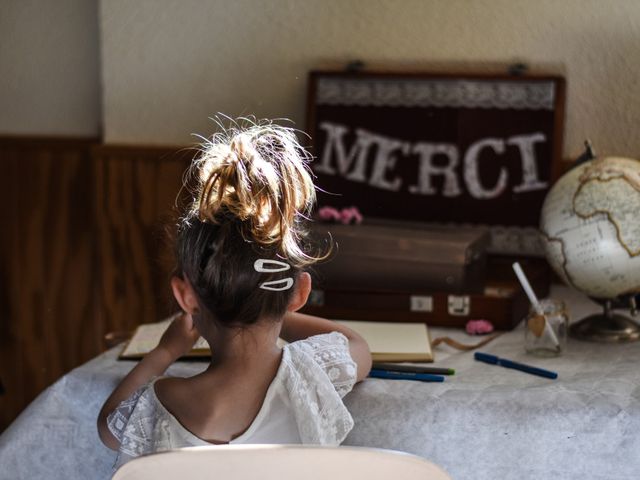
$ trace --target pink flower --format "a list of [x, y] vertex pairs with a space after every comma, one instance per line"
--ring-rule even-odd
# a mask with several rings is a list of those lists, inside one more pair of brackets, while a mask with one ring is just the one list
[[333, 207], [325, 206], [318, 209], [318, 218], [323, 221], [341, 223], [346, 225], [351, 224], [359, 224], [363, 222], [363, 217], [358, 208], [353, 206], [339, 210]]
[[477, 335], [486, 334], [492, 332], [494, 328], [491, 322], [487, 320], [481, 319], [476, 320], [469, 320], [466, 324], [465, 330], [468, 334]]
[[363, 219], [362, 215], [357, 208], [353, 206], [349, 208], [345, 208], [340, 212], [341, 222], [344, 224], [361, 224]]
[[321, 220], [326, 221], [334, 221], [338, 222], [341, 221], [341, 216], [338, 210], [334, 208], [329, 206], [325, 206], [318, 210], [318, 216]]

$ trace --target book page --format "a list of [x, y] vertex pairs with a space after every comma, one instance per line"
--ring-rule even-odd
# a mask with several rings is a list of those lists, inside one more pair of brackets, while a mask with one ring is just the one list
[[427, 326], [422, 323], [387, 322], [354, 321], [340, 320], [335, 320], [339, 323], [352, 329], [364, 337], [369, 346], [375, 361], [433, 361], [433, 356]]
[[[140, 358], [149, 352], [158, 345], [163, 334], [173, 320], [173, 316], [168, 319], [154, 323], [140, 325], [136, 330], [134, 334], [125, 347], [120, 356], [122, 358]], [[205, 353], [209, 350], [209, 346], [205, 339], [200, 337], [194, 345], [192, 352]]]
[[[434, 361], [427, 326], [421, 323], [355, 321], [337, 320], [335, 321], [346, 326], [363, 336], [369, 345], [374, 361], [413, 361], [417, 362]], [[157, 346], [163, 334], [169, 326], [174, 317], [155, 323], [140, 325], [120, 355], [124, 359], [139, 359]], [[208, 356], [210, 352], [209, 346], [205, 339], [200, 337], [188, 356]], [[281, 347], [287, 343], [280, 339], [277, 346]]]

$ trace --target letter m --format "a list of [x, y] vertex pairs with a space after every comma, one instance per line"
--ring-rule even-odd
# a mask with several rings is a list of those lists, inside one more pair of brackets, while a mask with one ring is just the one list
[[[317, 172], [332, 175], [336, 174], [335, 166], [339, 174], [353, 181], [365, 182], [365, 177], [366, 159], [372, 140], [371, 136], [361, 131], [356, 132], [356, 140], [353, 144], [348, 152], [345, 146], [344, 138], [349, 128], [342, 125], [326, 122], [322, 122], [318, 126], [326, 132], [326, 139], [322, 153], [321, 162], [314, 167]], [[350, 174], [347, 174], [353, 165], [354, 167]]]

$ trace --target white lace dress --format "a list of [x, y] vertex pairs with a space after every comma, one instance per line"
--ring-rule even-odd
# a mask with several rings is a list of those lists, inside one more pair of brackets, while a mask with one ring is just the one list
[[[347, 337], [337, 332], [315, 336], [286, 345], [283, 349], [282, 360], [275, 377], [269, 387], [262, 406], [249, 428], [240, 436], [232, 440], [230, 444], [266, 443], [339, 445], [353, 427], [353, 420], [341, 399], [352, 389], [356, 379], [356, 365], [350, 356]], [[135, 457], [154, 452], [190, 446], [211, 445], [184, 428], [174, 416], [164, 407], [155, 394], [154, 386], [156, 379], [140, 389], [116, 408], [108, 417], [108, 425], [111, 432], [120, 442], [116, 467]]]

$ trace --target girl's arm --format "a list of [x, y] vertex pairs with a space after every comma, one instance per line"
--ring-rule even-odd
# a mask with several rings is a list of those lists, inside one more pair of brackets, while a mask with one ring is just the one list
[[349, 348], [351, 356], [357, 365], [357, 381], [363, 380], [368, 374], [371, 368], [372, 362], [371, 354], [367, 343], [364, 338], [350, 328], [329, 320], [296, 312], [287, 312], [285, 315], [280, 335], [286, 342], [291, 342], [307, 338], [314, 335], [336, 331], [342, 333], [349, 340]]
[[98, 417], [98, 432], [103, 444], [116, 451], [119, 446], [119, 441], [112, 435], [107, 425], [107, 418], [123, 400], [127, 399], [141, 387], [157, 376], [162, 375], [171, 364], [188, 352], [199, 337], [199, 333], [194, 327], [191, 315], [183, 314], [174, 320], [162, 337], [158, 346], [144, 357], [127, 375], [120, 383], [103, 405]]

